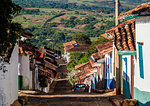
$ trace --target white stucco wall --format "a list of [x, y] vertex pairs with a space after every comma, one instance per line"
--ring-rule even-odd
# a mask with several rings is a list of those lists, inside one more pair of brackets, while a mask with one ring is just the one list
[[138, 50], [138, 46], [136, 42], [137, 56], [135, 60], [135, 70], [134, 85], [135, 87], [142, 91], [145, 91], [150, 92], [150, 86], [149, 82], [150, 80], [150, 16], [146, 16], [148, 17], [144, 17], [138, 18], [136, 20], [136, 41], [138, 42], [142, 42], [144, 43], [143, 48], [143, 61], [144, 67], [143, 65], [144, 69], [144, 78], [143, 80], [140, 76], [139, 63]]
[[19, 60], [20, 64], [19, 62], [20, 66], [18, 75], [22, 75], [23, 77], [23, 89], [32, 89], [32, 71], [30, 71], [30, 66], [29, 55], [19, 55]]
[[35, 75], [34, 79], [35, 83], [35, 89], [38, 90], [39, 90], [39, 86], [38, 75], [38, 66], [36, 64], [35, 69]]
[[69, 52], [65, 52], [65, 57], [67, 61], [68, 64], [69, 62], [69, 61], [70, 55], [69, 57], [70, 53]]
[[114, 72], [116, 72], [115, 67], [115, 59], [116, 61], [115, 56], [116, 56], [115, 51], [115, 45], [113, 41], [113, 45], [112, 56], [112, 65], [113, 77], [116, 77], [116, 73]]
[[11, 56], [9, 63], [5, 63], [6, 69], [9, 70], [5, 73], [4, 74], [1, 70], [0, 73], [0, 106], [8, 106], [14, 102], [18, 97], [18, 45], [15, 45], [14, 49]]
[[[111, 67], [109, 67], [109, 71], [110, 71], [110, 68], [112, 69], [111, 71], [113, 72], [111, 72], [109, 73], [109, 76], [107, 72], [107, 78], [106, 78], [106, 76], [105, 76], [105, 79], [108, 79], [109, 78], [109, 79], [113, 79], [114, 76], [113, 74], [115, 72], [113, 71], [113, 64], [112, 63], [113, 63], [113, 59], [111, 60], [111, 64], [112, 64]], [[110, 55], [112, 57], [112, 52], [105, 54], [105, 64], [106, 64], [106, 60], [107, 60], [107, 65], [110, 64]], [[109, 60], [109, 63], [108, 63], [108, 60]], [[110, 65], [109, 66], [110, 66]]]

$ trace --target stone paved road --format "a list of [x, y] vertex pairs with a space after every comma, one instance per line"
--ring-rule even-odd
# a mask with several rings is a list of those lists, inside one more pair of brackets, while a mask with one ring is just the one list
[[66, 96], [62, 97], [64, 96], [60, 97], [47, 98], [37, 97], [31, 97], [27, 98], [29, 99], [29, 101], [27, 105], [28, 106], [113, 106], [111, 102], [110, 103], [109, 98], [105, 97], [64, 97]]
[[[77, 92], [72, 92], [72, 86], [67, 79], [56, 79], [55, 81], [56, 83], [53, 89], [54, 92], [50, 94], [48, 94], [36, 95], [38, 94], [34, 91], [20, 91], [19, 96], [19, 98], [23, 99], [26, 104], [26, 106], [114, 106], [112, 100], [112, 98], [114, 98], [118, 101], [117, 97], [116, 97], [115, 93], [110, 92], [102, 94], [94, 93], [88, 94], [90, 93], [82, 92], [83, 93]], [[119, 99], [121, 98], [119, 97], [118, 97]]]

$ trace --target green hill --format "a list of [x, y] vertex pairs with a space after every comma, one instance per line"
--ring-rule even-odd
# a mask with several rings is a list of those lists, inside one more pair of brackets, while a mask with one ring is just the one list
[[[34, 7], [41, 8], [54, 8], [71, 9], [77, 9], [94, 10], [101, 10], [102, 12], [106, 11], [107, 12], [112, 12], [114, 9], [114, 1], [116, 0], [12, 0], [15, 2], [19, 4], [23, 7], [32, 7], [36, 8]], [[126, 11], [133, 8], [138, 5], [145, 2], [150, 2], [150, 0], [120, 0], [121, 5], [121, 9], [122, 11]]]
[[[90, 37], [97, 37], [111, 27], [114, 26], [114, 21], [113, 14], [106, 14], [98, 12], [87, 11], [83, 10], [72, 10], [60, 9], [40, 8], [24, 8], [22, 11], [13, 21], [21, 23], [24, 28], [24, 29], [28, 30], [36, 36], [30, 41], [30, 42], [36, 46], [40, 47], [41, 46], [45, 45], [48, 47], [52, 47], [54, 44], [54, 48], [58, 50], [63, 50], [62, 44], [65, 42], [72, 40], [72, 38], [75, 34], [80, 33], [82, 33], [87, 35]], [[47, 38], [55, 40], [53, 41], [55, 42], [50, 42], [46, 40]]]
[[[56, 50], [60, 50], [63, 51], [63, 46], [62, 44], [71, 40], [74, 35], [78, 33], [82, 33], [87, 35], [93, 39], [99, 36], [105, 32], [105, 30], [109, 29], [110, 27], [114, 26], [114, 0], [12, 0], [17, 3], [22, 7], [22, 11], [21, 12], [13, 21], [21, 23], [24, 28], [24, 29], [28, 30], [35, 35], [34, 38], [29, 41], [31, 43], [38, 47], [43, 46], [43, 45], [52, 48], [53, 46]], [[121, 12], [124, 12], [129, 10], [144, 2], [146, 2], [150, 1], [150, 0], [120, 0], [121, 4]], [[46, 38], [53, 39], [54, 42], [51, 42], [45, 39], [48, 39]]]

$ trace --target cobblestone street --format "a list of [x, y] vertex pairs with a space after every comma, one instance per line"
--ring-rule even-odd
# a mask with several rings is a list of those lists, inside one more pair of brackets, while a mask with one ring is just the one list
[[[72, 90], [72, 86], [68, 80], [67, 79], [67, 70], [65, 70], [64, 69], [66, 68], [66, 65], [63, 65], [60, 70], [57, 70], [59, 75], [60, 73], [60, 76], [62, 72], [64, 76], [65, 77], [60, 77], [63, 79], [57, 78], [55, 79], [52, 84], [50, 88], [50, 91], [53, 91], [48, 93], [48, 94], [36, 91], [27, 91], [23, 90], [19, 91], [19, 97], [22, 101], [23, 99], [23, 104], [25, 104], [25, 106], [119, 106], [120, 104], [124, 99], [122, 95], [116, 96], [115, 93], [116, 95], [115, 91], [106, 91], [97, 93], [93, 92], [92, 93], [82, 92], [73, 92]], [[14, 106], [19, 106], [17, 105], [16, 105]]]
[[19, 93], [19, 97], [24, 100], [24, 104], [26, 104], [28, 106], [112, 106], [119, 105], [119, 104], [123, 99], [123, 97], [121, 96], [116, 96], [114, 91], [103, 93], [102, 94], [98, 93], [92, 93], [78, 92], [72, 92], [71, 87], [72, 86], [69, 86], [68, 80], [57, 80], [56, 83], [55, 90], [54, 88], [54, 93], [48, 94], [38, 94], [37, 92], [33, 91], [20, 91]]
[[[123, 97], [121, 96], [114, 96], [108, 93], [104, 94], [87, 94], [84, 93], [80, 94], [65, 94], [57, 95], [59, 94], [55, 95], [43, 95], [21, 94], [23, 95], [19, 97], [22, 98], [24, 98], [24, 102], [26, 102], [25, 104], [28, 106], [43, 106], [41, 105], [46, 106], [115, 106], [115, 103], [116, 105], [120, 102], [119, 101], [123, 100]], [[116, 100], [116, 103], [115, 102]]]

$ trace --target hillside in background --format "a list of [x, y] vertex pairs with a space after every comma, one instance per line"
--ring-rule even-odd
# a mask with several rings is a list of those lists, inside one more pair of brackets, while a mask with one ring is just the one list
[[[93, 40], [94, 40], [99, 36], [104, 33], [106, 32], [104, 31], [115, 25], [114, 20], [114, 0], [12, 0], [22, 6], [22, 10], [20, 14], [13, 21], [21, 23], [24, 28], [25, 29], [29, 31], [35, 35], [34, 38], [29, 41], [27, 41], [31, 43], [38, 47], [45, 46], [59, 50], [63, 51], [63, 42], [67, 42], [72, 40], [72, 38], [75, 34], [82, 33], [89, 36]], [[150, 0], [121, 0], [121, 12], [123, 12], [127, 11], [144, 2], [150, 1]]]
[[[73, 36], [76, 34], [81, 33], [85, 34], [92, 38], [92, 41], [96, 39], [94, 38], [97, 37], [104, 33], [105, 31], [106, 30], [113, 26], [114, 26], [114, 21], [113, 14], [107, 14], [96, 12], [81, 10], [73, 10], [59, 9], [39, 8], [24, 8], [20, 14], [13, 20], [21, 23], [24, 28], [24, 29], [28, 30], [35, 35], [33, 39], [31, 39], [31, 43], [38, 47], [45, 45], [50, 48], [54, 47], [55, 49], [63, 51], [63, 45], [61, 45], [65, 42], [71, 41]], [[47, 39], [53, 39], [53, 42], [46, 40]]]
[[[113, 12], [114, 8], [114, 1], [116, 0], [12, 0], [17, 3], [23, 7], [29, 7], [46, 8], [54, 8], [71, 9], [76, 9], [93, 10], [99, 10], [103, 12]], [[121, 9], [122, 11], [126, 11], [133, 8], [138, 5], [145, 2], [149, 2], [150, 0], [120, 0], [121, 5]]]

